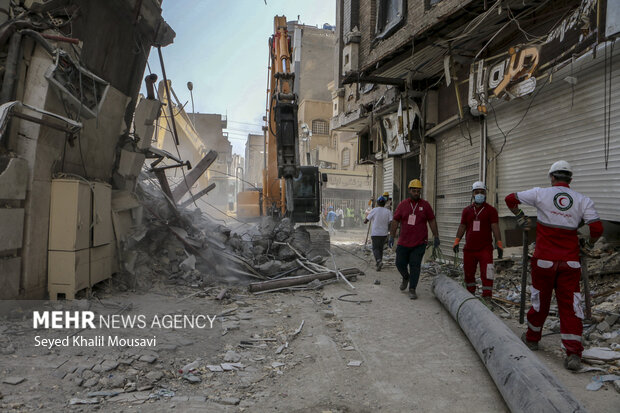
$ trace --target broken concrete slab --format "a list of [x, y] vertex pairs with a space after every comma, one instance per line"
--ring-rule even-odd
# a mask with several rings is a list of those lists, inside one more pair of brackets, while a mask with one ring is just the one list
[[150, 364], [157, 360], [158, 357], [153, 355], [147, 354], [145, 355], [140, 356], [138, 360], [141, 361], [145, 362]]
[[25, 381], [25, 378], [23, 377], [14, 376], [10, 376], [2, 379], [2, 383], [13, 385], [16, 385], [21, 383]]
[[147, 391], [139, 391], [138, 392], [126, 393], [122, 393], [107, 400], [110, 402], [142, 402], [149, 399], [150, 393]]
[[224, 405], [228, 405], [235, 406], [239, 404], [241, 400], [241, 399], [233, 397], [217, 397], [211, 398], [210, 396], [209, 401]]
[[228, 350], [224, 356], [224, 361], [227, 362], [236, 362], [240, 361], [241, 357], [242, 356], [232, 350]]
[[86, 405], [99, 404], [100, 400], [97, 398], [80, 399], [76, 398], [72, 398], [69, 402], [70, 405]]
[[595, 347], [584, 350], [582, 354], [582, 358], [586, 359], [606, 361], [620, 360], [620, 352], [615, 351], [609, 348], [599, 347]]

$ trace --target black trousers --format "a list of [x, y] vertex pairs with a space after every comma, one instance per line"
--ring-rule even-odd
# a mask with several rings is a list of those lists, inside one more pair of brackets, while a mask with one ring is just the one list
[[387, 239], [387, 236], [371, 236], [372, 244], [372, 249], [374, 257], [377, 262], [381, 260], [382, 260], [384, 246]]

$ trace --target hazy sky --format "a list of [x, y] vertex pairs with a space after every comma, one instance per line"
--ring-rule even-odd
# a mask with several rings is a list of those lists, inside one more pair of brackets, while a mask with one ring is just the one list
[[[248, 133], [262, 133], [262, 117], [265, 111], [268, 53], [268, 39], [273, 33], [273, 19], [275, 15], [285, 15], [288, 20], [296, 20], [299, 14], [301, 23], [322, 27], [323, 23], [335, 24], [335, 0], [265, 0], [244, 0], [162, 0], [163, 17], [176, 33], [174, 43], [162, 49], [167, 76], [182, 103], [190, 101], [186, 107], [187, 112], [192, 112], [190, 94], [186, 86], [188, 80], [193, 83], [195, 112], [227, 114], [229, 139], [233, 147], [233, 152], [243, 155], [245, 151], [245, 143]], [[150, 70], [162, 79], [160, 64], [156, 49], [151, 49], [149, 60]]]

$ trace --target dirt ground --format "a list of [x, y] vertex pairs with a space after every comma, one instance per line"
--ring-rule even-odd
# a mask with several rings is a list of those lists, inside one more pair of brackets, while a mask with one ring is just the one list
[[[166, 411], [253, 412], [393, 412], [408, 411], [431, 412], [501, 412], [509, 411], [480, 359], [459, 327], [430, 291], [432, 276], [424, 275], [418, 288], [419, 300], [413, 301], [397, 289], [401, 278], [393, 266], [376, 273], [370, 255], [362, 255], [359, 248], [366, 235], [365, 228], [338, 232], [332, 239], [332, 250], [339, 268], [358, 267], [367, 274], [356, 279], [353, 290], [341, 281], [320, 289], [250, 295], [243, 285], [215, 285], [205, 290], [158, 282], [150, 291], [118, 292], [111, 286], [96, 290], [94, 298], [66, 303], [39, 302], [0, 313], [0, 377], [24, 381], [14, 384], [0, 383], [0, 411], [73, 411], [162, 412]], [[91, 310], [100, 315], [143, 315], [147, 320], [166, 314], [219, 315], [211, 328], [131, 328], [114, 330], [112, 334], [126, 338], [157, 338], [157, 345], [150, 347], [35, 347], [34, 337], [62, 338], [70, 335], [88, 338], [103, 334], [96, 330], [59, 329], [33, 330], [32, 308], [47, 309]], [[620, 396], [610, 384], [597, 391], [585, 390], [594, 373], [572, 374], [563, 368], [558, 334], [544, 337], [538, 356], [590, 412], [617, 412]], [[196, 370], [184, 377], [178, 369], [196, 360]], [[508, 324], [518, 335], [523, 329], [515, 320], [507, 319]], [[224, 288], [228, 288], [227, 296], [221, 300], [215, 299]]]

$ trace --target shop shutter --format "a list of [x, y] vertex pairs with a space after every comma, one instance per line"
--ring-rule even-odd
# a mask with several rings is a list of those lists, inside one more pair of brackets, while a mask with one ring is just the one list
[[[503, 199], [507, 194], [535, 187], [546, 187], [550, 185], [547, 173], [552, 163], [561, 159], [568, 161], [573, 167], [575, 177], [570, 187], [592, 198], [602, 219], [620, 221], [620, 138], [620, 45], [615, 46], [612, 66], [613, 72], [611, 77], [610, 134], [607, 170], [605, 166], [604, 122], [605, 118], [605, 50], [599, 47], [594, 60], [591, 52], [553, 74], [551, 81], [541, 79], [534, 94], [527, 97], [495, 105], [496, 115], [490, 112], [488, 118], [488, 136], [495, 153], [501, 152], [497, 158], [498, 195], [500, 216], [512, 216]], [[569, 76], [576, 78], [577, 84], [573, 86], [565, 80]], [[530, 207], [523, 207], [526, 214], [535, 215], [535, 210]], [[504, 135], [510, 131], [504, 146]], [[611, 59], [608, 52], [608, 64]]]
[[[437, 168], [435, 213], [440, 236], [442, 252], [446, 258], [453, 256], [452, 247], [453, 241], [460, 223], [461, 212], [471, 201], [471, 185], [478, 180], [480, 143], [479, 127], [477, 122], [469, 122], [469, 134], [465, 123], [446, 132], [437, 139]], [[429, 238], [433, 235], [429, 232]], [[469, 139], [471, 133], [471, 144]], [[465, 245], [462, 241], [461, 246]]]

